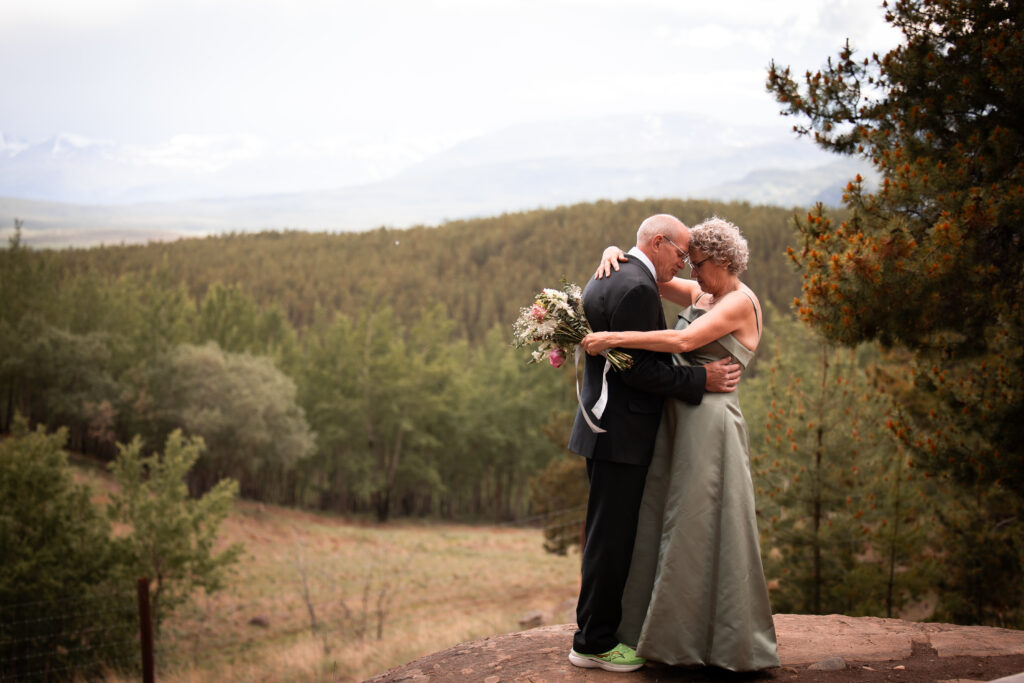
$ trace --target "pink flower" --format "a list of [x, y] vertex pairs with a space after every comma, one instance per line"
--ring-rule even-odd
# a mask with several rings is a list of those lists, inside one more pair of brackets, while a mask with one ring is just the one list
[[549, 363], [555, 368], [561, 367], [565, 360], [565, 352], [560, 348], [554, 348], [549, 354]]
[[537, 303], [535, 303], [531, 309], [531, 315], [535, 320], [539, 321], [543, 321], [548, 311]]

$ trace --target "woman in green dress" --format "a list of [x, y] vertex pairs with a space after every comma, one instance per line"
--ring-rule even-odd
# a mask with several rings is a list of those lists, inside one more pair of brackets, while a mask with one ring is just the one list
[[[778, 666], [776, 637], [760, 554], [753, 488], [750, 471], [748, 434], [737, 393], [706, 393], [698, 406], [667, 399], [646, 483], [629, 577], [623, 597], [623, 615], [618, 635], [622, 643], [635, 644], [638, 656], [671, 665], [713, 666], [736, 671], [752, 671]], [[693, 279], [676, 278], [660, 287], [663, 296], [683, 307], [676, 329], [646, 332], [607, 332], [590, 334], [581, 344], [591, 354], [613, 347], [673, 352], [675, 363], [701, 365], [728, 355], [745, 368], [752, 360], [761, 335], [761, 309], [756, 295], [738, 279], [747, 265], [748, 247], [738, 228], [727, 221], [715, 217], [692, 228], [688, 253]], [[621, 251], [611, 246], [605, 253], [597, 276], [613, 275]]]

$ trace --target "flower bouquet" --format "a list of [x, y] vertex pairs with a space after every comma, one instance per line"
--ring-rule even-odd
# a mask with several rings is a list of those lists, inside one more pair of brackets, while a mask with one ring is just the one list
[[[563, 281], [562, 290], [545, 288], [537, 296], [532, 306], [522, 308], [513, 326], [513, 347], [519, 347], [536, 344], [530, 362], [541, 362], [546, 358], [551, 365], [557, 368], [563, 364], [568, 355], [591, 330], [583, 309], [581, 289], [577, 285]], [[633, 360], [627, 353], [619, 349], [608, 349], [603, 354], [617, 371], [631, 366]]]

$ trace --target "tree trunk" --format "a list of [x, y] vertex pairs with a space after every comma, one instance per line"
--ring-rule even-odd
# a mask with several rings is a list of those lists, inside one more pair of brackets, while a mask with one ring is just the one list
[[[813, 585], [812, 612], [816, 614], [821, 614], [821, 588], [822, 582], [821, 559], [821, 546], [820, 531], [822, 512], [822, 499], [820, 486], [816, 486], [813, 503], [813, 539], [812, 543], [813, 557]], [[819, 451], [816, 455], [816, 477], [820, 477], [821, 459], [820, 446]], [[819, 430], [819, 447], [820, 439], [821, 430]]]
[[500, 522], [502, 514], [502, 502], [504, 494], [503, 475], [499, 469], [495, 469], [493, 479], [495, 484], [496, 490], [494, 498], [494, 506], [492, 513], [496, 522]]
[[389, 519], [390, 503], [394, 488], [394, 484], [401, 455], [404, 431], [400, 424], [396, 429], [395, 442], [394, 447], [386, 462], [385, 477], [382, 494], [378, 500], [378, 507], [377, 511], [378, 521], [385, 522]]
[[376, 513], [378, 522], [384, 523], [388, 521], [390, 505], [390, 491], [386, 489], [375, 493], [376, 503]]
[[8, 397], [4, 411], [4, 421], [2, 425], [0, 425], [0, 433], [6, 433], [10, 431], [13, 419], [14, 411], [15, 392], [14, 391], [14, 383], [12, 380], [8, 385]]
[[822, 351], [822, 369], [821, 392], [818, 404], [814, 481], [813, 502], [813, 539], [812, 543], [813, 559], [813, 582], [812, 611], [816, 614], [821, 614], [821, 590], [823, 581], [821, 563], [821, 532], [823, 492], [822, 488], [822, 463], [824, 451], [824, 434], [823, 423], [825, 412], [825, 403], [827, 399], [827, 388], [829, 347], [823, 344]]
[[896, 475], [895, 504], [893, 514], [893, 528], [890, 543], [890, 551], [886, 601], [887, 617], [892, 619], [893, 615], [895, 572], [897, 557], [897, 547], [901, 513], [900, 502], [903, 456], [898, 449], [897, 454], [898, 459], [897, 464]]

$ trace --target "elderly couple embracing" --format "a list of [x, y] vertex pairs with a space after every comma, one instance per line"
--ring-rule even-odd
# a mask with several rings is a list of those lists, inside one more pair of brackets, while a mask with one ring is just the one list
[[[639, 669], [649, 660], [670, 665], [711, 666], [737, 671], [751, 671], [778, 666], [775, 632], [760, 555], [746, 426], [735, 390], [742, 370], [751, 362], [761, 334], [761, 309], [756, 295], [738, 279], [747, 265], [747, 244], [737, 227], [716, 217], [689, 229], [673, 216], [661, 214], [647, 218], [639, 227], [635, 246], [625, 255], [616, 246], [607, 248], [597, 272], [583, 292], [584, 310], [594, 332], [581, 342], [587, 356], [580, 402], [569, 448], [585, 457], [590, 484], [577, 623], [569, 659], [574, 665], [623, 672]], [[607, 372], [600, 352], [613, 347], [629, 350], [634, 365], [623, 372]], [[666, 329], [661, 296], [683, 307], [675, 329]], [[599, 418], [592, 410], [606, 382], [606, 402]], [[687, 264], [693, 280], [674, 277]]]

